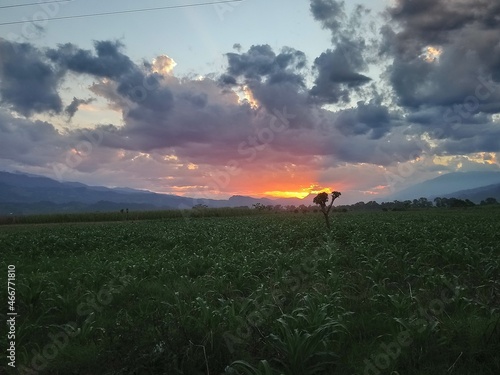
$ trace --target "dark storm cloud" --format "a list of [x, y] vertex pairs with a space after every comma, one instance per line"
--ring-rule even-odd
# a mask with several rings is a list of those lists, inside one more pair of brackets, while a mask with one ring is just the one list
[[104, 77], [112, 79], [116, 79], [136, 68], [135, 64], [130, 59], [130, 58], [122, 53], [123, 45], [117, 41], [94, 41], [95, 55], [89, 50], [81, 49], [70, 43], [59, 45], [57, 49], [51, 49], [46, 52], [47, 56], [55, 63], [71, 71], [78, 73], [84, 73], [99, 77]]
[[351, 100], [351, 93], [372, 80], [361, 72], [368, 71], [368, 64], [370, 48], [363, 33], [365, 25], [364, 18], [369, 12], [365, 7], [357, 6], [349, 17], [346, 13], [344, 2], [332, 0], [312, 0], [310, 7], [311, 12], [314, 18], [321, 23], [323, 27], [332, 33], [333, 49], [329, 49], [316, 58], [313, 66], [317, 74], [314, 86], [310, 91], [311, 96], [320, 103], [336, 103], [340, 102], [347, 103]]
[[[172, 76], [158, 81], [157, 86], [152, 86], [150, 90], [145, 90], [132, 101], [122, 99], [128, 97], [130, 87], [120, 88], [125, 78], [120, 83], [112, 82], [95, 83], [91, 91], [114, 102], [117, 108], [123, 112], [124, 126], [100, 126], [99, 130], [104, 134], [103, 146], [146, 152], [167, 147], [186, 147], [190, 144], [204, 144], [223, 149], [232, 148], [236, 153], [238, 143], [250, 135], [253, 130], [251, 125], [254, 115], [247, 107], [238, 103], [236, 94], [222, 94], [221, 89], [216, 81], [208, 79], [200, 80], [180, 80]], [[140, 83], [134, 80], [130, 78], [129, 83]], [[138, 85], [135, 89], [144, 88]]]
[[1, 143], [0, 152], [0, 159], [6, 159], [34, 166], [46, 166], [58, 159], [62, 152], [68, 144], [69, 138], [62, 135], [56, 130], [52, 124], [42, 121], [31, 121], [28, 119], [14, 117], [9, 113], [0, 108], [0, 139]]
[[396, 47], [402, 50], [406, 50], [420, 47], [416, 40], [424, 44], [441, 44], [449, 42], [454, 33], [468, 27], [474, 28], [478, 27], [485, 30], [496, 30], [500, 25], [500, 2], [493, 0], [457, 0], [453, 1], [443, 0], [398, 0], [396, 6], [388, 9], [388, 13], [392, 19], [402, 26], [403, 30], [397, 34]]
[[284, 47], [278, 54], [268, 45], [254, 45], [244, 52], [226, 54], [228, 61], [227, 71], [220, 77], [219, 82], [228, 86], [247, 86], [261, 107], [269, 113], [280, 111], [284, 108], [297, 108], [297, 114], [290, 122], [290, 127], [312, 127], [315, 121], [311, 112], [313, 108], [309, 105], [309, 99], [305, 84], [305, 70], [307, 61], [304, 53], [289, 47]]
[[329, 103], [336, 103], [340, 101], [346, 103], [350, 101], [351, 90], [367, 83], [372, 79], [364, 75], [357, 72], [360, 68], [365, 68], [365, 63], [357, 48], [349, 48], [345, 46], [339, 46], [334, 50], [328, 50], [320, 55], [314, 62], [314, 67], [318, 73], [314, 86], [310, 91], [311, 96], [322, 102]]
[[291, 48], [286, 47], [277, 55], [269, 45], [254, 45], [247, 52], [241, 53], [230, 53], [226, 54], [228, 61], [227, 76], [232, 77], [242, 77], [248, 80], [261, 80], [266, 79], [271, 83], [280, 83], [285, 81], [294, 83], [298, 85], [303, 85], [303, 76], [298, 72], [306, 66], [306, 58], [304, 53]]
[[[366, 103], [358, 103], [358, 107], [334, 113], [329, 111], [322, 112], [320, 116], [324, 122], [321, 132], [311, 132], [316, 139], [312, 142], [308, 142], [305, 136], [305, 152], [312, 153], [312, 148], [316, 146], [316, 153], [329, 157], [332, 161], [332, 166], [336, 164], [341, 165], [345, 163], [367, 163], [386, 166], [398, 162], [410, 160], [422, 154], [424, 150], [420, 141], [414, 137], [408, 138], [404, 126], [396, 126], [403, 122], [396, 114], [390, 112], [377, 101]], [[293, 151], [301, 149], [296, 144]]]
[[62, 102], [57, 90], [60, 82], [61, 76], [56, 68], [40, 54], [38, 50], [30, 44], [10, 42], [0, 38], [0, 88], [1, 102], [5, 104], [10, 105], [12, 109], [25, 116], [30, 116], [35, 113], [50, 112], [59, 113], [62, 109]]
[[457, 113], [461, 113], [462, 117], [455, 113], [448, 107], [436, 106], [430, 106], [428, 107], [424, 107], [418, 110], [410, 112], [406, 117], [406, 120], [410, 123], [418, 124], [429, 127], [446, 128], [453, 129], [458, 128], [460, 124], [471, 125], [479, 125], [491, 122], [491, 115], [484, 113], [469, 113], [465, 111], [463, 112], [457, 109]]
[[75, 97], [74, 97], [71, 103], [67, 106], [66, 107], [64, 111], [68, 116], [68, 121], [71, 120], [78, 110], [79, 106], [83, 104], [89, 104], [96, 100], [94, 99], [96, 98], [83, 99], [79, 99]]
[[[225, 165], [230, 159], [245, 160], [256, 151], [252, 147], [262, 145], [269, 155], [261, 157], [264, 164], [268, 157], [281, 162], [288, 158], [297, 158], [297, 163], [319, 154], [334, 158], [338, 162], [370, 162], [391, 163], [393, 153], [405, 155], [415, 146], [408, 143], [393, 144], [380, 150], [374, 140], [390, 137], [390, 128], [395, 125], [395, 118], [380, 101], [360, 102], [349, 110], [333, 114], [321, 107], [332, 94], [325, 89], [313, 99], [304, 81], [307, 72], [305, 53], [286, 47], [277, 52], [267, 45], [253, 46], [248, 50], [227, 54], [228, 68], [219, 79], [212, 78], [196, 79], [178, 78], [167, 72], [160, 73], [153, 63], [134, 64], [124, 52], [119, 42], [95, 42], [95, 52], [83, 50], [74, 45], [64, 45], [48, 50], [27, 49], [29, 55], [45, 56], [51, 60], [45, 62], [61, 75], [66, 72], [98, 78], [89, 89], [96, 95], [107, 100], [111, 108], [122, 113], [122, 124], [97, 125], [96, 130], [102, 139], [99, 149], [93, 150], [87, 166], [77, 166], [91, 170], [99, 167], [99, 157], [114, 158], [112, 150], [153, 153], [159, 150], [175, 149], [176, 155], [190, 161], [207, 165]], [[21, 149], [34, 149], [29, 158], [34, 164], [37, 153], [41, 154], [40, 163], [49, 159], [47, 155], [51, 153], [55, 160], [68, 153], [80, 140], [75, 132], [60, 134], [52, 128], [52, 133], [45, 123], [25, 123], [9, 120], [18, 135], [46, 131], [38, 143], [33, 137], [25, 137], [25, 144], [12, 135], [4, 138]], [[369, 78], [356, 75], [357, 70], [366, 67], [362, 55], [337, 54], [334, 48], [316, 61], [321, 76], [328, 76], [331, 83], [342, 85], [344, 90], [354, 90]], [[249, 101], [243, 101], [233, 89], [242, 89], [245, 85], [257, 102], [258, 108], [253, 107]], [[276, 116], [284, 113], [289, 114], [285, 128], [269, 135], [271, 123], [280, 126]], [[64, 111], [70, 118], [86, 100], [74, 98]], [[28, 156], [24, 157], [10, 150], [14, 158], [28, 161]], [[348, 66], [341, 57], [351, 56]], [[261, 139], [263, 134], [272, 140]], [[352, 40], [344, 40], [347, 47]], [[338, 64], [338, 69], [332, 69], [334, 63]]]
[[[461, 105], [470, 96], [481, 96], [479, 106], [473, 111], [495, 113], [499, 110], [498, 102], [500, 95], [496, 86], [489, 94], [477, 94], [483, 81], [493, 80], [500, 83], [500, 44], [498, 43], [500, 31], [500, 2], [488, 0], [462, 0], [458, 1], [432, 0], [418, 1], [400, 0], [397, 6], [388, 10], [393, 22], [383, 29], [384, 41], [380, 50], [395, 59], [388, 70], [388, 76], [398, 98], [398, 104], [414, 109], [426, 105], [448, 106]], [[425, 56], [428, 46], [439, 51], [440, 56]]]
[[356, 107], [352, 109], [348, 109], [341, 112], [336, 120], [337, 127], [343, 134], [347, 136], [365, 134], [369, 134], [371, 139], [379, 139], [390, 131], [393, 125], [393, 119], [388, 109], [387, 108], [374, 100], [368, 103], [358, 102]]
[[478, 125], [470, 125], [466, 127], [460, 127], [452, 134], [447, 137], [442, 139], [434, 151], [436, 154], [447, 155], [461, 155], [482, 152], [500, 152], [500, 128], [497, 123], [485, 123], [480, 125], [480, 129], [478, 129]]
[[293, 118], [288, 120], [288, 125], [291, 129], [300, 128], [304, 128], [313, 129], [317, 123], [317, 119], [315, 113], [316, 109], [314, 105], [311, 105], [307, 92], [302, 90], [297, 90], [297, 85], [291, 82], [285, 81], [273, 84], [260, 83], [260, 82], [247, 84], [253, 94], [253, 96], [258, 102], [262, 110], [269, 114], [280, 112], [287, 108], [289, 112], [293, 111]]
[[127, 98], [132, 101], [140, 105], [136, 108], [141, 108], [153, 111], [167, 113], [174, 105], [174, 97], [169, 87], [165, 85], [161, 85], [162, 78], [159, 74], [147, 72], [137, 69], [123, 76], [116, 80], [117, 86], [117, 91], [123, 98]]
[[222, 74], [219, 79], [220, 83], [223, 85], [232, 86], [237, 85], [237, 81], [236, 78], [230, 75], [226, 74]]
[[433, 152], [443, 155], [449, 155], [480, 152], [500, 152], [498, 122], [493, 115], [500, 113], [500, 2], [490, 0], [425, 0], [421, 1], [399, 0], [396, 6], [388, 9], [389, 23], [382, 29], [383, 41], [380, 52], [389, 58], [390, 64], [387, 69], [386, 76], [394, 91], [396, 103], [406, 111], [408, 123], [415, 124], [407, 128], [410, 133], [419, 134], [426, 132], [439, 143]]
[[[125, 118], [141, 122], [162, 123], [174, 105], [174, 96], [168, 86], [160, 84], [163, 79], [161, 75], [152, 71], [153, 65], [147, 62], [141, 65], [134, 64], [128, 56], [123, 53], [123, 45], [117, 41], [94, 41], [95, 52], [88, 50], [81, 49], [72, 44], [59, 45], [57, 49], [49, 49], [46, 54], [52, 61], [63, 69], [79, 74], [86, 74], [99, 78], [106, 78], [110, 80], [110, 85], [103, 85], [95, 84], [92, 89], [97, 94], [104, 96], [113, 103], [115, 103], [115, 107], [122, 110]], [[77, 103], [73, 103], [69, 110], [73, 110]]]
[[[330, 31], [332, 36], [332, 42], [334, 45], [347, 40], [351, 41], [364, 42], [367, 36], [367, 32], [372, 35], [375, 29], [375, 25], [372, 19], [368, 17], [371, 16], [371, 10], [361, 5], [355, 5], [353, 10], [349, 13], [346, 12], [344, 1], [332, 0], [311, 0], [310, 10], [315, 20], [321, 23], [323, 28]], [[366, 48], [368, 46], [361, 43], [360, 47]]]
[[344, 2], [332, 0], [311, 0], [310, 10], [314, 17], [317, 21], [321, 22], [322, 26], [330, 30], [334, 33], [339, 32], [342, 28], [347, 18], [345, 11]]
[[488, 50], [494, 54], [498, 54], [500, 63], [500, 46], [498, 46], [497, 37], [492, 38], [493, 35], [487, 35], [483, 32], [469, 32], [465, 35], [456, 36], [453, 42], [442, 46], [440, 56], [433, 61], [426, 61], [421, 53], [410, 60], [401, 55], [394, 55], [393, 63], [388, 69], [388, 76], [397, 96], [398, 104], [414, 109], [424, 105], [447, 106], [461, 105], [470, 100], [478, 100], [473, 112], [482, 111], [495, 114], [499, 109], [500, 91], [493, 81], [497, 74], [497, 68], [486, 55]]
[[[335, 144], [352, 137], [363, 137], [369, 141], [382, 138], [390, 132], [391, 128], [397, 124], [396, 118], [387, 107], [381, 104], [381, 99], [377, 98], [367, 102], [359, 102], [350, 109], [336, 112], [334, 116], [327, 115], [331, 112], [320, 108], [324, 103], [350, 102], [352, 92], [370, 81], [369, 77], [362, 75], [357, 71], [366, 70], [368, 66], [363, 55], [364, 45], [362, 39], [340, 39], [335, 50], [328, 50], [316, 59], [314, 66], [318, 74], [315, 85], [311, 90], [307, 90], [294, 78], [298, 76], [297, 70], [285, 68], [290, 66], [294, 67], [294, 53], [277, 54], [268, 46], [253, 46], [247, 52], [228, 54], [229, 67], [227, 73], [222, 76], [221, 80], [233, 86], [243, 79], [243, 83], [249, 88], [262, 109], [270, 113], [287, 107], [295, 117], [289, 121], [289, 128], [294, 131], [304, 129], [312, 133], [319, 132], [308, 140], [309, 146], [293, 147], [294, 152], [303, 149], [305, 154], [311, 154], [314, 150], [352, 159], [350, 155], [359, 147], [349, 141], [349, 148], [345, 150], [344, 146], [326, 147], [324, 142], [319, 135], [323, 130], [337, 138]], [[364, 143], [352, 160], [361, 160], [363, 151], [369, 150]], [[276, 142], [273, 146], [284, 151], [291, 146]], [[322, 6], [331, 5], [331, 2], [319, 4]], [[368, 151], [365, 160], [369, 160]], [[380, 160], [389, 160], [379, 156]], [[283, 79], [277, 79], [281, 74]]]
[[100, 94], [105, 96], [119, 108], [123, 110], [124, 117], [138, 121], [156, 123], [162, 123], [174, 105], [174, 96], [169, 87], [161, 84], [163, 76], [152, 71], [153, 65], [146, 62], [141, 65], [134, 64], [128, 56], [123, 53], [123, 45], [117, 41], [95, 41], [94, 46], [95, 52], [81, 49], [72, 44], [61, 45], [56, 49], [52, 49], [46, 52], [48, 57], [63, 68], [73, 72], [111, 80], [111, 85], [102, 85]]

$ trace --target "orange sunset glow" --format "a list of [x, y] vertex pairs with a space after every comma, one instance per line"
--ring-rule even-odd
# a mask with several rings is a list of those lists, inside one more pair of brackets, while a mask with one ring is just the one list
[[321, 192], [329, 192], [332, 190], [329, 188], [320, 188], [316, 185], [312, 184], [310, 186], [303, 188], [298, 189], [294, 191], [285, 191], [281, 190], [267, 191], [263, 193], [266, 196], [282, 198], [300, 198], [302, 199], [306, 197], [311, 194], [317, 194]]
[[266, 196], [276, 198], [304, 198], [311, 194], [316, 194], [320, 192], [345, 189], [347, 185], [343, 183], [333, 182], [326, 185], [317, 183], [318, 175], [305, 165], [301, 166], [292, 164], [280, 165], [270, 165], [266, 163], [266, 156], [263, 154], [257, 157], [255, 162], [248, 166], [242, 165], [238, 172], [232, 175], [220, 171], [212, 173], [205, 182], [211, 193], [222, 191], [230, 195], [247, 195], [259, 197]]

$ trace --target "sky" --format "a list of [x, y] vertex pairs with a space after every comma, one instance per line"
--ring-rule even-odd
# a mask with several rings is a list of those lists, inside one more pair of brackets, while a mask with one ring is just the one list
[[[341, 191], [343, 204], [378, 199], [419, 182], [455, 171], [499, 171], [500, 142], [500, 3], [496, 0], [403, 0], [344, 1], [330, 0], [248, 0], [210, 4], [210, 0], [83, 1], [75, 0], [19, 6], [30, 2], [1, 1], [0, 6], [0, 170], [37, 174], [64, 181], [77, 181], [92, 185], [127, 187], [199, 198], [227, 198], [235, 194], [259, 197], [303, 197], [326, 189]], [[76, 18], [54, 19], [74, 16], [164, 7], [168, 9]]]

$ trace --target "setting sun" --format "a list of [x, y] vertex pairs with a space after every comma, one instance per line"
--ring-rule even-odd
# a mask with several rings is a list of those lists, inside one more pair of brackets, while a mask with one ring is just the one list
[[308, 196], [310, 194], [307, 192], [301, 192], [281, 191], [268, 191], [270, 192], [265, 192], [264, 195], [272, 197], [281, 198], [298, 198], [302, 199]]
[[305, 188], [295, 191], [282, 191], [278, 190], [265, 192], [264, 195], [272, 197], [281, 198], [298, 198], [302, 199], [306, 198], [309, 194], [317, 194], [321, 192], [327, 192], [329, 193], [331, 189], [325, 188], [321, 188], [316, 185], [310, 185], [309, 187]]

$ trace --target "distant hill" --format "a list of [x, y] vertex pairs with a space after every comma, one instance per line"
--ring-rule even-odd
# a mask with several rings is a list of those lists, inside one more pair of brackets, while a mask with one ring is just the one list
[[265, 205], [269, 205], [274, 204], [273, 201], [267, 198], [263, 198], [259, 199], [251, 197], [245, 196], [236, 195], [234, 196], [233, 196], [228, 199], [228, 203], [232, 206], [252, 206], [255, 204], [260, 203]]
[[110, 188], [99, 186], [89, 186], [76, 182], [61, 182], [45, 177], [18, 173], [0, 172], [0, 215], [17, 214], [33, 214], [63, 212], [80, 212], [113, 211], [128, 208], [132, 210], [187, 209], [199, 204], [203, 204], [209, 207], [228, 207], [251, 206], [258, 203], [266, 205], [298, 205], [304, 202], [299, 199], [279, 199], [257, 198], [242, 196], [234, 196], [226, 200], [204, 199], [197, 199], [126, 188]]
[[127, 204], [102, 201], [92, 204], [88, 204], [76, 202], [71, 202], [59, 204], [46, 201], [39, 201], [41, 202], [23, 203], [4, 203], [0, 202], [0, 216], [13, 214], [14, 215], [28, 215], [54, 213], [72, 213], [95, 212], [117, 212], [123, 209], [127, 208], [131, 211], [151, 211], [160, 210], [161, 208], [153, 205], [128, 203]]
[[45, 201], [57, 204], [66, 204], [71, 202], [75, 202], [87, 204], [94, 204], [101, 201], [120, 203], [131, 203], [151, 205], [168, 208], [174, 208], [183, 204], [190, 204], [190, 199], [171, 195], [166, 195], [143, 191], [130, 191], [119, 189], [112, 189], [104, 187], [94, 187], [72, 182], [61, 182], [44, 177], [37, 177], [4, 172], [0, 172], [0, 203], [32, 203]]
[[408, 188], [380, 199], [380, 201], [389, 201], [400, 200], [400, 201], [417, 199], [421, 197], [431, 198], [438, 197], [446, 197], [465, 190], [476, 189], [496, 184], [500, 184], [500, 172], [452, 172], [412, 186]]
[[481, 201], [491, 197], [497, 199], [497, 201], [500, 201], [500, 184], [493, 184], [491, 185], [485, 186], [473, 189], [461, 190], [444, 196], [442, 197], [449, 198], [458, 198], [463, 200], [468, 199], [478, 205]]

